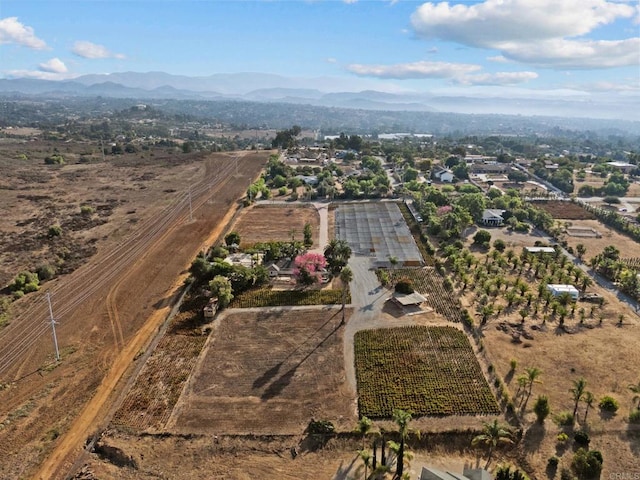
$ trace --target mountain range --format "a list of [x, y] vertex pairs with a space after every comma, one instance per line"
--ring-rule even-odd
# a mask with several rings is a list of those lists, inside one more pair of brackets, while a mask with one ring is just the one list
[[602, 95], [573, 94], [562, 96], [549, 96], [539, 93], [535, 98], [522, 93], [517, 97], [509, 97], [499, 92], [492, 96], [480, 96], [470, 89], [468, 95], [458, 96], [411, 92], [392, 93], [373, 90], [348, 91], [350, 86], [340, 79], [324, 77], [312, 78], [285, 77], [279, 75], [260, 73], [238, 73], [193, 77], [157, 72], [123, 72], [119, 73], [84, 75], [71, 80], [57, 81], [22, 78], [0, 79], [0, 94], [7, 95], [17, 94], [57, 96], [102, 96], [120, 98], [151, 99], [230, 100], [287, 103], [368, 110], [460, 113], [473, 114], [492, 114], [531, 115], [615, 119], [640, 121], [640, 111], [636, 107], [638, 98], [614, 97]]

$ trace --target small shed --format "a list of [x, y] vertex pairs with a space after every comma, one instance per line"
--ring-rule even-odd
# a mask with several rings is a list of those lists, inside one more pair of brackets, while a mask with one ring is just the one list
[[569, 284], [547, 284], [547, 290], [551, 292], [554, 297], [557, 297], [563, 294], [568, 293], [572, 299], [577, 300], [579, 299], [579, 293], [578, 289], [574, 286]]
[[417, 292], [414, 292], [410, 294], [404, 294], [396, 292], [391, 299], [391, 301], [401, 308], [413, 306], [419, 306], [426, 301], [426, 297]]

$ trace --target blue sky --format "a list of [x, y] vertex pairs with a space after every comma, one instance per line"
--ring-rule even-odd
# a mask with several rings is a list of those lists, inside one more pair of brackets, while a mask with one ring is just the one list
[[313, 84], [328, 90], [355, 90], [371, 88], [388, 91], [500, 93], [506, 95], [636, 95], [640, 93], [640, 7], [637, 1], [577, 0], [503, 0], [431, 2], [371, 0], [207, 1], [4, 0], [0, 1], [0, 78], [21, 77], [64, 79], [90, 73], [161, 71], [190, 76], [204, 76], [218, 73], [261, 72], [293, 77], [322, 77]]

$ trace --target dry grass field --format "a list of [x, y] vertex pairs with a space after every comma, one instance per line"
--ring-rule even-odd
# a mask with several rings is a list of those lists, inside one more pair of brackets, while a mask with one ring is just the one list
[[639, 245], [630, 238], [620, 233], [596, 220], [577, 220], [568, 222], [572, 228], [590, 228], [595, 230], [600, 233], [601, 238], [572, 236], [567, 233], [563, 236], [569, 246], [575, 249], [577, 244], [582, 243], [586, 248], [584, 259], [586, 263], [593, 257], [602, 252], [606, 246], [613, 245], [619, 249], [622, 257], [628, 257], [635, 256], [635, 252], [638, 252]]
[[243, 248], [258, 242], [279, 241], [291, 241], [292, 234], [297, 241], [303, 241], [303, 230], [306, 223], [311, 223], [314, 244], [311, 248], [317, 248], [319, 235], [319, 215], [314, 205], [302, 205], [298, 204], [286, 205], [276, 205], [259, 204], [243, 210], [240, 214], [232, 229], [240, 234]]
[[[46, 319], [46, 305], [41, 294], [29, 294], [14, 304], [11, 324], [0, 332], [3, 361], [0, 419], [0, 478], [32, 478], [39, 465], [41, 478], [63, 478], [87, 437], [108, 413], [111, 404], [136, 356], [156, 334], [180, 288], [185, 269], [203, 245], [215, 240], [230, 217], [225, 219], [265, 161], [269, 153], [241, 154], [239, 177], [219, 176], [228, 169], [233, 175], [233, 154], [185, 155], [163, 151], [107, 159], [106, 163], [94, 158], [87, 164], [75, 164], [85, 146], [34, 142], [29, 145], [2, 143], [0, 190], [9, 207], [0, 219], [3, 241], [16, 246], [18, 238], [38, 238], [48, 221], [59, 221], [61, 225], [75, 217], [81, 205], [87, 203], [96, 207], [95, 216], [108, 222], [81, 231], [70, 228], [61, 237], [70, 253], [76, 246], [91, 242], [97, 250], [91, 258], [82, 257], [76, 270], [44, 285], [43, 290], [53, 291], [54, 309], [59, 320], [58, 338], [63, 356], [61, 364], [51, 365], [52, 342], [48, 331], [33, 329]], [[51, 260], [49, 244], [33, 243], [2, 258], [3, 278], [11, 278], [17, 269], [34, 267], [36, 262]], [[58, 146], [68, 163], [58, 168], [45, 166], [41, 159]], [[193, 186], [193, 221], [189, 221], [188, 207], [183, 199], [189, 185]], [[110, 214], [100, 218], [101, 205], [111, 204]], [[18, 160], [17, 153], [27, 151], [28, 160]], [[26, 338], [32, 348], [20, 348]], [[20, 195], [47, 197], [29, 199]]]
[[337, 419], [340, 427], [354, 425], [357, 420], [355, 398], [346, 382], [344, 369], [341, 313], [339, 308], [321, 308], [232, 313], [220, 320], [167, 427], [171, 431], [179, 433], [236, 434], [301, 434], [311, 419]]

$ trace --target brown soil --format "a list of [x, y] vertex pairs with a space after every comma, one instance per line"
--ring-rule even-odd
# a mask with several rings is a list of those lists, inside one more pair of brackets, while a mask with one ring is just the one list
[[[137, 166], [113, 163], [101, 178], [92, 173], [79, 181], [88, 189], [97, 182], [116, 191], [127, 206], [121, 210], [120, 220], [134, 214], [137, 222], [114, 222], [103, 225], [97, 254], [74, 273], [49, 283], [47, 289], [53, 290], [54, 308], [59, 319], [58, 336], [64, 360], [58, 365], [46, 366], [50, 361], [52, 348], [48, 331], [37, 326], [44, 323], [46, 308], [40, 295], [29, 295], [19, 302], [12, 324], [0, 332], [0, 346], [4, 352], [14, 352], [2, 372], [3, 381], [10, 383], [0, 394], [3, 413], [0, 434], [0, 478], [30, 477], [41, 464], [37, 478], [62, 478], [81, 450], [82, 442], [101, 424], [136, 355], [143, 350], [164, 320], [177, 291], [186, 268], [195, 255], [222, 233], [225, 224], [231, 217], [227, 214], [257, 174], [267, 157], [268, 153], [242, 154], [239, 165], [240, 177], [234, 178], [235, 167], [232, 154], [218, 154], [193, 158], [185, 166], [180, 155], [157, 165], [158, 158], [148, 158]], [[148, 183], [143, 189], [121, 188], [135, 169], [141, 167], [161, 178]], [[192, 193], [193, 221], [189, 221], [189, 210], [186, 193], [190, 185]], [[33, 343], [28, 347], [14, 349], [25, 336]], [[64, 192], [67, 184], [58, 176], [56, 191]], [[117, 175], [121, 167], [126, 175]], [[63, 174], [66, 166], [56, 170]]]
[[313, 235], [313, 248], [318, 246], [319, 226], [319, 215], [316, 208], [312, 205], [271, 205], [259, 204], [243, 210], [232, 228], [240, 234], [242, 247], [250, 246], [258, 242], [281, 241], [291, 241], [293, 235], [296, 241], [303, 241], [303, 230], [306, 223], [311, 223]]
[[538, 201], [533, 203], [534, 206], [543, 209], [556, 219], [569, 220], [582, 220], [595, 219], [595, 216], [579, 205], [574, 203], [561, 201]]
[[568, 245], [575, 249], [578, 244], [582, 243], [586, 248], [586, 252], [584, 256], [584, 260], [587, 264], [590, 259], [603, 251], [606, 246], [612, 245], [618, 248], [622, 257], [634, 257], [639, 248], [638, 243], [626, 236], [619, 233], [613, 229], [596, 220], [582, 220], [568, 222], [572, 228], [591, 228], [598, 232], [602, 238], [573, 236], [568, 234], [563, 234], [563, 239], [566, 240]]
[[305, 309], [231, 313], [219, 322], [167, 427], [169, 431], [180, 433], [241, 434], [301, 434], [311, 419], [342, 419], [348, 427], [357, 421], [355, 397], [346, 382], [342, 349], [343, 345], [340, 308], [323, 308]]

